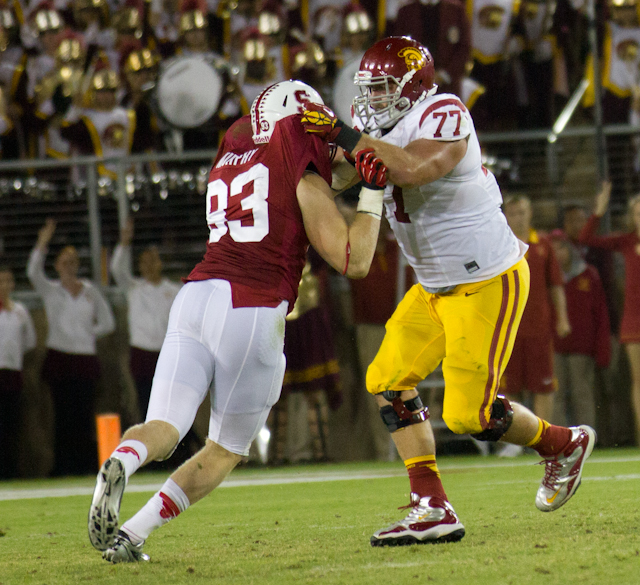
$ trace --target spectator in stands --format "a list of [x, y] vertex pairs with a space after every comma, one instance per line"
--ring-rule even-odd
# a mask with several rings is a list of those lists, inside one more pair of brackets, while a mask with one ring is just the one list
[[30, 13], [29, 24], [37, 36], [36, 53], [30, 56], [26, 64], [27, 78], [27, 97], [30, 102], [34, 100], [36, 87], [40, 82], [55, 66], [55, 56], [64, 24], [62, 18], [51, 2], [43, 1]]
[[271, 418], [274, 445], [272, 461], [275, 465], [286, 462], [286, 451], [288, 397], [294, 393], [299, 393], [304, 397], [307, 407], [307, 422], [311, 441], [312, 457], [314, 461], [328, 461], [328, 409], [336, 410], [342, 403], [338, 361], [336, 357], [328, 312], [322, 298], [320, 278], [314, 273], [326, 270], [326, 264], [312, 251], [309, 256], [313, 262], [308, 261], [303, 271], [299, 286], [298, 297], [293, 309], [286, 318], [284, 354], [286, 359], [286, 368], [281, 395]]
[[555, 398], [555, 413], [554, 420], [556, 424], [567, 426], [578, 425], [580, 420], [592, 427], [596, 427], [596, 412], [595, 379], [596, 365], [602, 368], [608, 367], [611, 351], [609, 321], [604, 290], [596, 269], [585, 262], [579, 251], [571, 242], [565, 233], [560, 230], [555, 230], [549, 235], [563, 274], [565, 295], [567, 299], [567, 311], [572, 332], [564, 338], [555, 337], [554, 371], [557, 377], [559, 389]]
[[[508, 224], [519, 239], [530, 246], [526, 256], [531, 275], [531, 283], [529, 296], [518, 331], [511, 358], [501, 380], [500, 389], [510, 398], [522, 400], [525, 391], [533, 396], [533, 412], [544, 420], [552, 420], [554, 394], [557, 388], [553, 368], [553, 345], [554, 331], [558, 338], [563, 339], [571, 332], [566, 303], [562, 273], [550, 242], [531, 227], [532, 209], [530, 200], [524, 196], [513, 196], [505, 199], [503, 208]], [[506, 456], [523, 451], [507, 446], [501, 453]]]
[[128, 304], [128, 318], [130, 345], [130, 368], [137, 392], [139, 412], [144, 420], [147, 410], [153, 377], [157, 360], [166, 332], [171, 304], [182, 286], [167, 279], [162, 276], [162, 263], [157, 247], [148, 245], [138, 256], [139, 277], [134, 277], [131, 263], [132, 245], [134, 230], [133, 220], [130, 218], [121, 232], [120, 242], [115, 248], [110, 267], [116, 284], [126, 292]]
[[620, 327], [620, 343], [624, 344], [629, 361], [632, 379], [632, 398], [636, 427], [636, 442], [640, 446], [640, 194], [629, 200], [628, 207], [629, 232], [603, 236], [596, 235], [600, 219], [607, 211], [611, 196], [612, 184], [605, 182], [596, 197], [594, 212], [580, 234], [580, 242], [586, 245], [619, 252], [623, 255], [625, 263], [625, 295], [623, 315]]
[[580, 234], [588, 220], [588, 214], [583, 206], [571, 204], [564, 207], [562, 211], [562, 230], [567, 236], [570, 241], [580, 252], [587, 264], [594, 267], [597, 271], [605, 293], [610, 325], [613, 334], [617, 334], [619, 327], [619, 315], [617, 298], [617, 289], [614, 256], [612, 251], [600, 248], [583, 245], [579, 240]]
[[523, 97], [515, 95], [514, 70], [513, 56], [519, 53], [522, 47], [514, 40], [514, 31], [513, 26], [519, 4], [518, 0], [467, 0], [467, 6], [471, 27], [471, 55], [474, 62], [474, 79], [486, 88], [486, 100], [478, 104], [474, 110], [474, 122], [477, 129], [481, 131], [509, 130], [514, 129], [516, 121], [516, 104]]
[[131, 153], [156, 152], [162, 150], [162, 144], [160, 126], [156, 113], [151, 101], [151, 88], [155, 86], [160, 58], [156, 52], [146, 48], [138, 41], [123, 47], [120, 71], [126, 87], [126, 92], [120, 103], [122, 107], [134, 111], [136, 124], [131, 147]]
[[622, 295], [618, 272], [622, 272], [621, 257], [617, 263], [614, 251], [582, 245], [579, 241], [579, 236], [588, 219], [588, 213], [582, 205], [567, 205], [562, 211], [561, 226], [571, 242], [580, 252], [587, 264], [593, 266], [598, 272], [605, 295], [608, 312], [611, 335], [610, 334], [611, 357], [609, 366], [605, 369], [597, 367], [596, 402], [599, 406], [597, 430], [602, 444], [612, 446], [616, 443], [619, 430], [620, 411], [628, 412], [628, 408], [620, 378], [620, 369], [621, 349], [618, 337], [619, 330]]
[[106, 0], [71, 0], [74, 29], [83, 34], [86, 44], [94, 50], [101, 49], [105, 51], [110, 51], [114, 48], [115, 38], [114, 30], [109, 27], [109, 19], [110, 13], [109, 6]]
[[15, 285], [12, 269], [5, 265], [0, 265], [0, 480], [17, 477], [18, 473], [19, 436], [21, 417], [22, 381], [23, 355], [36, 346], [36, 334], [30, 314], [24, 305], [10, 298]]
[[568, 99], [569, 91], [566, 67], [563, 54], [557, 50], [557, 40], [553, 26], [557, 2], [548, 2], [544, 0], [523, 0], [516, 21], [517, 34], [516, 38], [522, 49], [518, 59], [518, 66], [522, 74], [515, 77], [522, 87], [522, 94], [518, 115], [518, 129], [534, 128], [551, 128], [557, 114], [556, 103], [556, 96]]
[[10, 159], [15, 159], [25, 155], [25, 137], [22, 125], [22, 118], [27, 102], [27, 80], [26, 67], [28, 56], [20, 40], [20, 28], [18, 19], [12, 6], [3, 4], [0, 10], [1, 25], [0, 30], [0, 87], [2, 91], [5, 107], [2, 120], [3, 127], [0, 132], [0, 154], [3, 160]]
[[[135, 111], [118, 106], [117, 101], [117, 92], [121, 90], [121, 80], [117, 72], [109, 67], [107, 62], [100, 59], [96, 64], [94, 72], [90, 80], [90, 88], [88, 93], [89, 107], [79, 107], [74, 104], [66, 113], [60, 129], [61, 136], [73, 146], [79, 154], [109, 157], [109, 156], [124, 157], [131, 152], [136, 125]], [[98, 173], [113, 180], [117, 179], [116, 166], [112, 163], [98, 164]], [[84, 99], [80, 93], [76, 98]]]
[[247, 31], [242, 43], [240, 64], [240, 77], [242, 81], [242, 92], [249, 105], [268, 85], [284, 80], [284, 76], [279, 78], [274, 56], [270, 54], [268, 38], [255, 27]]
[[435, 80], [441, 93], [451, 93], [461, 96], [461, 81], [465, 73], [465, 66], [471, 55], [471, 29], [464, 2], [460, 0], [441, 0], [434, 2], [423, 2], [419, 0], [414, 0], [401, 4], [393, 31], [396, 36], [410, 36], [429, 48], [437, 67]]
[[95, 472], [97, 461], [94, 402], [96, 383], [100, 375], [100, 367], [96, 349], [96, 339], [112, 332], [115, 328], [115, 321], [111, 310], [101, 293], [90, 281], [78, 278], [79, 260], [76, 249], [72, 246], [65, 246], [57, 255], [54, 266], [60, 279], [52, 280], [45, 276], [44, 264], [48, 246], [56, 230], [56, 222], [49, 218], [40, 230], [36, 244], [30, 255], [27, 270], [27, 276], [44, 303], [48, 323], [47, 352], [41, 375], [43, 380], [49, 384], [55, 412], [55, 458], [54, 475], [84, 474]]
[[[605, 16], [604, 29], [599, 39], [601, 50], [600, 71], [595, 73], [600, 76], [602, 88], [602, 118], [604, 124], [628, 124], [630, 120], [635, 73], [640, 63], [640, 52], [638, 48], [640, 41], [640, 19], [636, 0], [608, 0], [601, 10]], [[638, 174], [632, 169], [632, 162], [635, 156], [631, 135], [620, 134], [607, 137], [607, 155], [609, 172], [618, 178], [613, 187], [613, 199], [621, 204], [632, 194], [639, 190]], [[584, 106], [593, 106], [595, 99], [593, 83], [585, 95]], [[591, 80], [594, 75], [592, 60], [589, 60], [586, 74]]]

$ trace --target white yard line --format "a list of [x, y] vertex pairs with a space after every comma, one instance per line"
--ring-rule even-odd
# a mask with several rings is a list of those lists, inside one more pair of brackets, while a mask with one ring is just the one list
[[[336, 472], [319, 470], [315, 472], [280, 474], [267, 473], [263, 478], [253, 473], [251, 477], [226, 479], [219, 487], [224, 488], [269, 485], [276, 485], [387, 478], [405, 476], [406, 472], [399, 463], [397, 470]], [[50, 498], [77, 496], [90, 496], [93, 492], [93, 487], [83, 486], [69, 486], [71, 487], [24, 489], [0, 489], [0, 500], [12, 500]], [[532, 459], [524, 461], [497, 462], [493, 463], [488, 460], [475, 464], [455, 464], [451, 465], [446, 462], [440, 466], [441, 471], [487, 469], [532, 466]], [[584, 477], [588, 481], [633, 481], [640, 480], [640, 474], [620, 474]], [[640, 462], [640, 456], [623, 456], [621, 457], [594, 458], [589, 461], [589, 467], [598, 464]], [[159, 490], [163, 483], [134, 484], [127, 486], [127, 492], [154, 492]], [[492, 482], [485, 485], [509, 484], [515, 482]], [[525, 483], [529, 480], [518, 480]]]

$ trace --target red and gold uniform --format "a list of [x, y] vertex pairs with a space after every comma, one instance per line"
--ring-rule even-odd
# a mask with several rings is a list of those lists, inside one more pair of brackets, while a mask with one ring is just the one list
[[623, 314], [620, 330], [620, 343], [640, 343], [640, 239], [635, 232], [601, 236], [596, 235], [599, 223], [599, 217], [592, 216], [580, 234], [580, 242], [589, 246], [619, 252], [623, 255], [625, 263], [625, 294]]
[[443, 0], [431, 2], [424, 2], [417, 0], [400, 7], [393, 31], [394, 36], [408, 35], [428, 47], [437, 66], [439, 92], [461, 95], [461, 81], [465, 71], [465, 66], [470, 57], [471, 49], [471, 30], [464, 3], [459, 0]]
[[571, 333], [562, 339], [555, 336], [554, 345], [556, 353], [565, 354], [579, 354], [593, 357], [598, 367], [607, 367], [610, 361], [611, 353], [609, 318], [603, 286], [597, 271], [594, 267], [586, 265], [585, 270], [567, 282], [564, 288], [567, 301], [567, 311], [571, 328]]
[[561, 270], [552, 247], [548, 240], [540, 237], [536, 230], [531, 230], [526, 257], [531, 272], [531, 284], [528, 301], [524, 311], [511, 357], [501, 381], [501, 390], [508, 394], [518, 394], [525, 389], [532, 393], [546, 393], [555, 392], [556, 386], [553, 371], [553, 337], [552, 312], [549, 294], [549, 286], [564, 286]]

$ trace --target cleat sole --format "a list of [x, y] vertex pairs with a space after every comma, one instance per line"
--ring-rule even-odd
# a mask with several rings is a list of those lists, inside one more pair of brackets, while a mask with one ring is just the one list
[[460, 541], [465, 535], [465, 529], [459, 529], [435, 539], [425, 539], [421, 540], [409, 535], [400, 537], [399, 538], [379, 539], [371, 537], [370, 543], [372, 547], [397, 546], [406, 546], [420, 544], [440, 544]]
[[113, 545], [118, 529], [119, 511], [124, 489], [124, 468], [119, 460], [113, 459], [106, 463], [100, 471], [101, 478], [100, 485], [103, 489], [96, 502], [96, 492], [94, 494], [88, 517], [88, 533], [90, 541], [93, 547], [100, 551], [105, 551]]

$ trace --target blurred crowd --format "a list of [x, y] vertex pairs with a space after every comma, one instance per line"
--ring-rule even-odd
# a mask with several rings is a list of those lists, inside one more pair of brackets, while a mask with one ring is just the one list
[[[352, 77], [365, 48], [382, 35], [409, 35], [428, 46], [434, 57], [440, 91], [458, 94], [472, 111], [479, 131], [548, 128], [581, 79], [595, 76], [588, 41], [587, 0], [350, 0], [47, 0], [41, 1], [3, 0], [0, 10], [0, 145], [2, 158], [67, 157], [76, 153], [118, 157], [134, 153], [216, 148], [222, 132], [247, 109], [264, 86], [295, 77], [313, 85], [343, 117], [349, 117], [349, 105], [355, 93]], [[597, 0], [596, 5], [605, 123], [626, 123], [637, 118], [640, 29], [637, 0]], [[114, 176], [114, 166], [104, 165], [98, 170], [102, 176]], [[593, 105], [593, 92], [586, 92], [584, 106]]]

